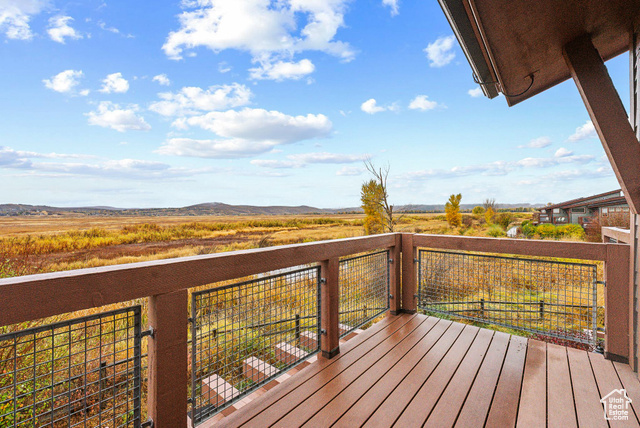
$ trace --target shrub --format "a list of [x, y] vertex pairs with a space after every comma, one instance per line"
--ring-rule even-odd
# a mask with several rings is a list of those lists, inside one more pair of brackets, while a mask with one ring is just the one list
[[499, 226], [497, 225], [493, 225], [488, 229], [487, 234], [492, 237], [501, 237], [506, 236], [506, 235], [505, 231]]
[[515, 219], [515, 218], [511, 213], [507, 212], [504, 212], [497, 215], [494, 222], [500, 226], [504, 229], [507, 230], [509, 226]]
[[462, 225], [467, 228], [471, 227], [473, 223], [473, 217], [468, 215], [462, 215]]
[[585, 232], [583, 228], [579, 225], [575, 224], [567, 224], [557, 228], [558, 234], [562, 236], [581, 239], [585, 237]]
[[483, 215], [485, 212], [485, 211], [484, 207], [480, 206], [473, 207], [472, 214], [479, 217]]
[[549, 238], [556, 238], [557, 236], [557, 228], [552, 224], [542, 224], [536, 227], [536, 232], [542, 239]]
[[521, 231], [524, 236], [528, 238], [530, 238], [534, 236], [536, 232], [536, 226], [532, 225], [530, 221], [526, 221], [522, 223], [521, 227]]

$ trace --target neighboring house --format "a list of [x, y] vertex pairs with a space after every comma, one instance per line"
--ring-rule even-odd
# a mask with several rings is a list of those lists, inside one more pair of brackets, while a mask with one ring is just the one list
[[622, 192], [619, 188], [618, 190], [608, 192], [588, 197], [575, 199], [556, 204], [551, 205], [541, 208], [539, 213], [534, 216], [534, 220], [541, 224], [547, 223], [552, 224], [559, 225], [571, 223], [585, 226], [595, 219], [599, 220], [606, 217], [620, 213], [629, 214], [629, 207]]

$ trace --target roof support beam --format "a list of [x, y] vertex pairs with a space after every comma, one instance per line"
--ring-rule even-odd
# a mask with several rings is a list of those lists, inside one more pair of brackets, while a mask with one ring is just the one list
[[629, 122], [628, 116], [601, 57], [592, 42], [590, 36], [585, 35], [565, 45], [563, 55], [583, 100], [618, 180], [632, 211], [636, 213], [640, 213], [640, 145]]

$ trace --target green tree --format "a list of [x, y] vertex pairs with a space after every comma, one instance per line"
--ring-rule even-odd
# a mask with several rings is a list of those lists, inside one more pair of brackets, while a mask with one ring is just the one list
[[384, 222], [383, 213], [381, 205], [383, 190], [380, 185], [376, 180], [371, 179], [363, 184], [361, 188], [361, 201], [365, 216], [364, 225], [365, 233], [369, 235], [381, 233], [384, 231]]
[[452, 194], [449, 199], [445, 206], [445, 212], [447, 221], [451, 227], [459, 227], [462, 221], [462, 217], [460, 212], [460, 208], [461, 194], [456, 195]]

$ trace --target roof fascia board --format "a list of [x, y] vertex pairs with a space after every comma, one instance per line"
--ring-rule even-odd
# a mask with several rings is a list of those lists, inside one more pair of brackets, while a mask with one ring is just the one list
[[439, 3], [471, 67], [473, 72], [480, 82], [480, 86], [485, 96], [491, 99], [497, 97], [499, 93], [494, 82], [497, 80], [494, 69], [486, 52], [486, 47], [479, 43], [480, 36], [470, 17], [467, 7], [464, 0], [438, 0]]

